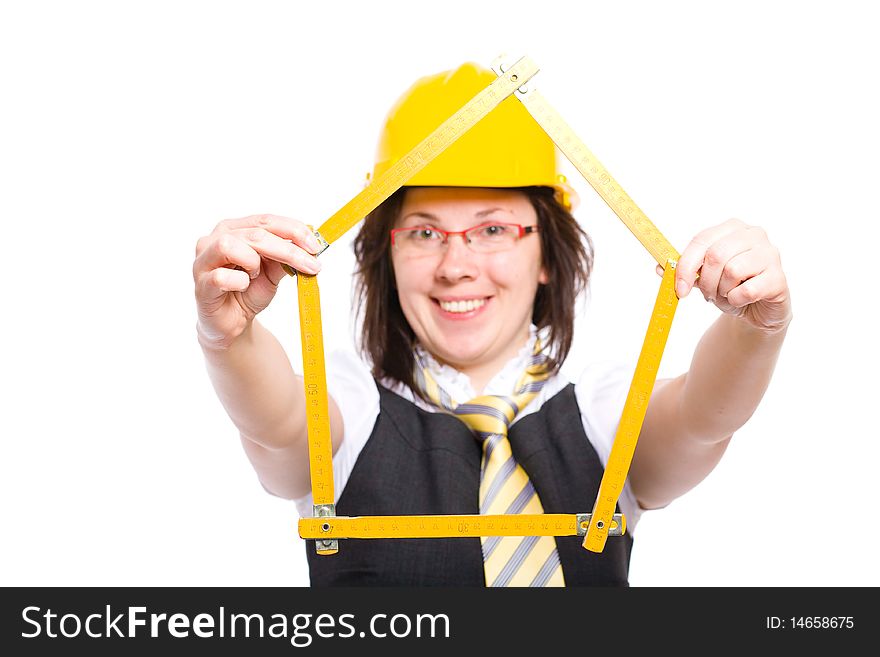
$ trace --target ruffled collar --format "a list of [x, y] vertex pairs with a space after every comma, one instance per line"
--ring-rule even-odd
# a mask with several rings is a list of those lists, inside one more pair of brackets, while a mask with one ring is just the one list
[[[507, 362], [501, 370], [492, 377], [481, 394], [510, 395], [516, 384], [532, 357], [536, 339], [540, 337], [543, 345], [547, 344], [547, 330], [538, 331], [535, 325], [531, 323], [529, 337], [526, 342], [516, 355]], [[418, 343], [416, 349], [417, 358], [423, 362], [439, 385], [449, 392], [454, 399], [459, 402], [474, 398], [477, 395], [472, 386], [469, 376], [449, 365], [438, 361]]]

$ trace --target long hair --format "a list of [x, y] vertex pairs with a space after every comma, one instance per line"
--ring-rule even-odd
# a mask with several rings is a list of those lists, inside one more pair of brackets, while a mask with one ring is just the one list
[[[393, 228], [400, 214], [407, 188], [403, 186], [366, 217], [354, 241], [353, 247], [357, 263], [355, 273], [355, 304], [357, 316], [363, 320], [358, 348], [372, 365], [372, 373], [378, 379], [388, 377], [404, 384], [420, 397], [425, 398], [416, 384], [414, 376], [416, 336], [406, 319], [400, 305], [392, 263], [389, 231]], [[514, 189], [526, 194], [537, 214], [542, 251], [542, 264], [548, 275], [548, 283], [539, 285], [533, 302], [532, 322], [540, 329], [549, 327], [544, 351], [548, 354], [547, 366], [552, 374], [559, 371], [572, 345], [577, 299], [587, 286], [593, 263], [593, 243], [574, 217], [555, 199], [555, 189], [548, 187], [523, 187]]]

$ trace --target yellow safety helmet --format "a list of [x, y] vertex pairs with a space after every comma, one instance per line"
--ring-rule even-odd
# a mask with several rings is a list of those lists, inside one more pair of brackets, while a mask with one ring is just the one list
[[[576, 201], [576, 195], [558, 169], [559, 157], [554, 143], [517, 99], [511, 96], [505, 99], [492, 111], [407, 182], [406, 186], [497, 187], [549, 186], [557, 189], [557, 199], [569, 210]], [[420, 78], [400, 97], [388, 113], [379, 141], [372, 176], [375, 181], [444, 121], [474, 96], [497, 78], [492, 71], [474, 63], [466, 63], [456, 69]]]

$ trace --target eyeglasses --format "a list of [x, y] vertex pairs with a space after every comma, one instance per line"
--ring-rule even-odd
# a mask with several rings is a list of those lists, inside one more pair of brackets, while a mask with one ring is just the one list
[[462, 231], [448, 231], [428, 226], [422, 226], [394, 229], [390, 230], [392, 247], [403, 253], [414, 255], [426, 255], [443, 251], [447, 245], [450, 236], [461, 235], [470, 250], [479, 253], [490, 253], [512, 249], [518, 240], [528, 234], [538, 232], [538, 225], [524, 226], [519, 224], [487, 222]]

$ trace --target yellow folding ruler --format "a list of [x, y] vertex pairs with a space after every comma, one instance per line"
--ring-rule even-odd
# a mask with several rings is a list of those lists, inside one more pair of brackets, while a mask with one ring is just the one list
[[517, 97], [570, 161], [665, 270], [658, 295], [592, 513], [560, 514], [388, 516], [336, 517], [332, 467], [332, 455], [317, 276], [298, 273], [285, 265], [286, 272], [297, 276], [310, 466], [315, 517], [299, 519], [299, 536], [315, 540], [318, 554], [332, 554], [338, 551], [338, 538], [424, 538], [501, 536], [551, 536], [584, 535], [584, 548], [601, 553], [607, 537], [624, 535], [626, 523], [624, 515], [614, 511], [627, 476], [677, 304], [674, 288], [674, 267], [680, 256], [546, 100], [528, 82], [539, 70], [527, 56], [507, 67], [500, 59], [492, 64], [497, 78], [439, 126], [383, 175], [374, 180], [314, 232], [321, 246], [320, 253], [383, 202], [425, 166], [511, 94]]

